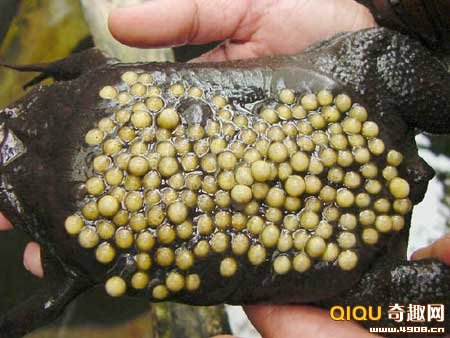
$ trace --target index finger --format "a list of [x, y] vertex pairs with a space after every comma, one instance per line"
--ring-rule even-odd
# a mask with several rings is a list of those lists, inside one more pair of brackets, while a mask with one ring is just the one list
[[250, 6], [250, 0], [235, 1], [231, 0], [156, 0], [129, 7], [115, 9], [109, 17], [109, 28], [113, 36], [122, 43], [137, 47], [158, 47], [180, 45], [188, 43], [201, 44], [216, 41], [221, 41], [233, 37], [244, 40], [251, 36], [251, 32], [237, 34], [240, 24], [247, 14]]

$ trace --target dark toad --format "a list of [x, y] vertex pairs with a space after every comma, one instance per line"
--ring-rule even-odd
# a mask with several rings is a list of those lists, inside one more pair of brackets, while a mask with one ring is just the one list
[[[341, 34], [296, 56], [207, 64], [120, 64], [92, 50], [43, 68], [61, 81], [49, 86], [37, 86], [24, 98], [2, 112], [0, 211], [42, 245], [47, 288], [0, 318], [0, 337], [18, 337], [53, 319], [78, 293], [102, 283], [111, 296], [131, 295], [155, 301], [168, 300], [193, 304], [310, 303], [328, 307], [335, 305], [372, 305], [441, 303], [449, 306], [450, 268], [435, 260], [406, 262], [406, 250], [412, 207], [421, 201], [434, 171], [418, 156], [414, 137], [417, 130], [433, 133], [449, 132], [450, 77], [442, 63], [416, 41], [385, 29], [373, 29], [350, 34]], [[383, 316], [379, 325], [395, 324]]]

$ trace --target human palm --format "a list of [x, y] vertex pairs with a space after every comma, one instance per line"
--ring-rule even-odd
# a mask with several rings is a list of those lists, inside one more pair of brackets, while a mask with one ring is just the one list
[[227, 41], [214, 50], [200, 57], [195, 61], [218, 61], [274, 55], [296, 54], [313, 43], [328, 38], [339, 32], [358, 30], [374, 26], [375, 22], [369, 10], [352, 0], [173, 0], [155, 0], [140, 5], [114, 10], [109, 21], [110, 29], [115, 38], [125, 44], [140, 47], [157, 47], [187, 44], [202, 44], [214, 41]]

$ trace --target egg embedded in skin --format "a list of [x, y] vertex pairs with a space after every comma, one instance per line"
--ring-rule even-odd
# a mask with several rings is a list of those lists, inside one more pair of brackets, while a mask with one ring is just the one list
[[[121, 254], [133, 253], [136, 271], [129, 276], [113, 276], [106, 281], [106, 291], [112, 296], [121, 296], [130, 288], [147, 294], [154, 300], [163, 300], [183, 292], [195, 293], [209, 283], [201, 269], [211, 269], [226, 281], [245, 273], [243, 266], [268, 267], [275, 278], [306, 273], [318, 265], [335, 267], [344, 272], [356, 269], [366, 247], [381, 248], [387, 236], [405, 228], [405, 218], [412, 208], [410, 184], [404, 174], [403, 154], [397, 149], [391, 149], [378, 122], [371, 119], [372, 113], [345, 93], [336, 93], [326, 88], [316, 92], [299, 92], [291, 88], [281, 88], [271, 102], [263, 101], [253, 115], [240, 110], [224, 92], [211, 92], [188, 82], [176, 80], [166, 84], [155, 74], [130, 71], [123, 74], [120, 84], [104, 86], [99, 93], [100, 99], [117, 103], [111, 114], [103, 117], [85, 133], [83, 143], [94, 152], [91, 165], [93, 174], [83, 184], [85, 195], [80, 208], [67, 215], [64, 225], [66, 232], [84, 248], [91, 251], [100, 264], [112, 267]], [[212, 112], [201, 121], [190, 122], [179, 103], [187, 99], [206, 104]]]

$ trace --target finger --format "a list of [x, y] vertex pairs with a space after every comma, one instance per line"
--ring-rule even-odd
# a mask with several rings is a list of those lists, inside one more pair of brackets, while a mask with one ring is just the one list
[[417, 250], [412, 256], [412, 260], [418, 260], [426, 258], [434, 258], [439, 260], [449, 265], [450, 265], [450, 234], [446, 234], [446, 235], [437, 240], [430, 246]]
[[44, 276], [41, 258], [41, 253], [39, 244], [34, 242], [30, 242], [25, 248], [23, 262], [26, 269], [36, 276], [41, 278]]
[[213, 338], [237, 338], [237, 337], [230, 335], [221, 335], [212, 337]]
[[431, 245], [426, 247], [416, 250], [412, 255], [411, 258], [413, 260], [420, 260], [431, 257], [432, 249]]
[[247, 306], [245, 310], [249, 318], [261, 335], [266, 338], [327, 338], [331, 337], [338, 338], [372, 338], [379, 337], [369, 333], [363, 328], [354, 322], [350, 321], [335, 321], [330, 318], [329, 311], [309, 306], [289, 306], [260, 305], [256, 306]]
[[191, 61], [192, 62], [216, 62], [232, 60], [240, 59], [244, 59], [255, 58], [263, 55], [267, 55], [267, 51], [262, 50], [258, 43], [250, 42], [242, 43], [235, 43], [227, 41], [212, 50]]
[[12, 230], [12, 225], [6, 217], [0, 212], [0, 231]]
[[[233, 36], [245, 16], [250, 5], [250, 0], [235, 1], [231, 0], [155, 0], [138, 5], [115, 9], [109, 17], [109, 28], [112, 34], [116, 39], [125, 44], [140, 47], [157, 47], [179, 45], [189, 43], [199, 44], [224, 40]], [[235, 37], [245, 39], [245, 36]]]

